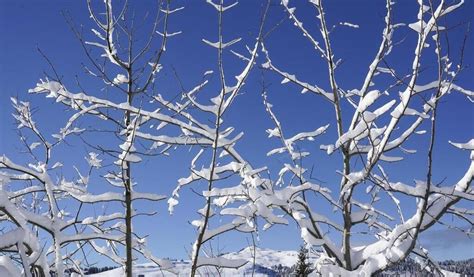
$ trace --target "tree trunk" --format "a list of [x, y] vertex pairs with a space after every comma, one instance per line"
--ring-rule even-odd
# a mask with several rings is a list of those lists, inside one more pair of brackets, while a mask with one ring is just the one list
[[[132, 252], [133, 248], [132, 241], [132, 197], [131, 174], [131, 164], [129, 161], [125, 161], [126, 170], [125, 183], [125, 204], [126, 214], [125, 218], [126, 232], [126, 277], [132, 277], [133, 267], [133, 259]], [[129, 79], [128, 88], [127, 104], [132, 105], [132, 95], [131, 70], [129, 70], [128, 75]], [[131, 115], [128, 110], [125, 114], [125, 121], [126, 125], [125, 128], [127, 128], [131, 121]]]

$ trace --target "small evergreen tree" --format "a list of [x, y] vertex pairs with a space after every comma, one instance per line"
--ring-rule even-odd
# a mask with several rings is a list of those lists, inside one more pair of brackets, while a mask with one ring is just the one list
[[304, 277], [309, 275], [313, 270], [311, 267], [310, 263], [308, 261], [308, 250], [304, 245], [302, 246], [301, 246], [298, 254], [298, 258], [295, 270], [295, 275], [299, 277]]

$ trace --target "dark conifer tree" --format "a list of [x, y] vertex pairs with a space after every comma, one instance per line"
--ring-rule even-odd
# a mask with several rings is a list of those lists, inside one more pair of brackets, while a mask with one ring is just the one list
[[301, 246], [298, 254], [298, 258], [296, 266], [295, 271], [296, 276], [300, 277], [304, 277], [309, 275], [313, 270], [311, 267], [310, 263], [308, 261], [308, 250], [305, 246]]

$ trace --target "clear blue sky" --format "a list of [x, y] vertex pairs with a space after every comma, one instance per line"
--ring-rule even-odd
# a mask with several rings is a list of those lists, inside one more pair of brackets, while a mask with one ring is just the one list
[[[64, 107], [40, 96], [30, 96], [26, 93], [50, 69], [35, 47], [40, 47], [53, 62], [70, 90], [77, 92], [75, 76], [95, 95], [101, 95], [102, 84], [85, 76], [80, 67], [82, 62], [87, 62], [79, 43], [70, 30], [61, 12], [69, 13], [77, 25], [83, 24], [86, 36], [92, 38], [85, 1], [50, 1], [2, 0], [0, 7], [0, 151], [19, 161], [25, 161], [17, 154], [20, 147], [11, 116], [10, 96], [18, 96], [31, 102], [38, 109], [36, 121], [45, 133], [54, 132], [65, 123]], [[294, 85], [279, 85], [281, 80], [274, 75], [256, 68], [226, 119], [227, 124], [246, 134], [237, 148], [256, 166], [268, 165], [275, 172], [285, 159], [268, 158], [264, 155], [278, 143], [267, 139], [265, 129], [273, 126], [264, 110], [260, 93], [262, 73], [269, 88], [269, 97], [288, 134], [312, 130], [328, 123], [332, 118], [332, 108], [319, 98], [309, 95], [301, 95]], [[183, 34], [171, 39], [163, 62], [164, 66], [158, 88], [168, 99], [180, 91], [173, 71], [174, 67], [187, 89], [196, 85], [205, 71], [209, 69], [216, 71], [216, 52], [201, 42], [202, 37], [212, 41], [217, 37], [216, 13], [214, 9], [202, 1], [178, 1], [173, 2], [174, 7], [185, 6], [183, 11], [171, 18], [171, 31], [182, 30]], [[338, 26], [332, 35], [335, 55], [345, 61], [338, 72], [339, 85], [345, 89], [360, 88], [370, 60], [374, 55], [380, 41], [385, 10], [384, 1], [327, 1], [326, 7], [327, 19], [331, 25], [348, 22], [360, 25], [359, 29]], [[158, 216], [136, 220], [136, 227], [144, 233], [150, 233], [150, 245], [157, 256], [184, 258], [195, 237], [195, 230], [187, 222], [197, 218], [193, 211], [202, 206], [202, 200], [195, 197], [189, 189], [184, 189], [174, 216], [168, 216], [165, 202], [156, 205]], [[468, 153], [459, 151], [448, 145], [447, 140], [465, 142], [474, 136], [472, 103], [458, 95], [452, 95], [441, 104], [438, 147], [436, 151], [435, 179], [449, 184], [462, 174], [468, 163]], [[329, 87], [326, 70], [321, 60], [290, 21], [285, 20], [268, 38], [266, 43], [275, 63], [305, 80], [325, 88]], [[137, 172], [139, 189], [169, 195], [175, 187], [177, 179], [188, 174], [187, 166], [192, 158], [187, 151], [178, 151], [168, 158], [160, 157], [148, 159]], [[225, 15], [224, 22], [225, 41], [240, 37], [249, 45], [254, 43], [263, 1], [242, 0], [238, 6]], [[421, 238], [437, 259], [474, 257], [473, 241], [455, 232], [444, 232], [436, 228]], [[305, 163], [314, 165], [316, 177], [335, 188], [338, 175], [335, 171], [338, 157], [330, 157], [317, 150], [319, 143], [334, 142], [335, 129], [330, 129], [330, 133], [315, 144], [304, 144], [314, 153]], [[296, 249], [302, 242], [295, 226], [291, 225], [260, 233], [260, 246], [278, 249]], [[456, 59], [468, 21], [473, 23], [474, 1], [467, 1], [462, 9], [453, 13], [446, 23], [447, 27], [462, 23], [450, 32], [451, 50]], [[414, 35], [409, 28], [399, 28], [395, 39], [402, 43], [388, 60], [401, 74], [407, 73], [414, 46]], [[410, 183], [425, 176], [426, 158], [410, 156], [406, 161], [389, 170], [394, 179]], [[69, 147], [60, 148], [55, 159], [65, 161], [65, 175], [72, 173], [72, 164], [85, 168], [84, 156], [90, 151], [77, 140], [72, 140]], [[399, 0], [394, 9], [395, 22], [415, 22], [417, 13], [416, 1]], [[246, 236], [234, 234], [222, 237], [218, 243], [227, 252], [247, 246]], [[316, 30], [314, 12], [310, 5], [297, 5], [297, 13], [312, 32]], [[273, 1], [268, 17], [267, 30], [286, 17], [278, 1]], [[459, 77], [458, 84], [468, 89], [474, 89], [473, 71], [470, 66]], [[421, 83], [432, 81], [434, 61], [430, 55], [426, 63], [426, 72], [421, 79]], [[472, 34], [466, 44], [465, 65], [474, 65]], [[132, 1], [138, 15], [155, 5], [155, 1]], [[426, 149], [427, 139], [421, 137], [407, 142], [407, 147]], [[227, 55], [229, 76], [243, 65], [234, 58]], [[106, 184], [95, 184], [97, 191], [107, 189]], [[84, 126], [94, 125], [94, 121], [84, 120]], [[203, 185], [195, 184], [196, 190], [203, 189]], [[242, 51], [243, 43], [237, 49]]]

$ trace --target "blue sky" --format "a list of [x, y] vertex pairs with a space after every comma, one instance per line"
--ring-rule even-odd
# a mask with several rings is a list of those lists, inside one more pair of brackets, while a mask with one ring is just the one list
[[[83, 24], [86, 37], [92, 38], [85, 1], [21, 1], [5, 0], [0, 3], [0, 100], [2, 104], [0, 111], [0, 152], [24, 161], [17, 153], [20, 147], [11, 116], [10, 95], [31, 101], [38, 110], [36, 119], [44, 133], [54, 133], [66, 120], [64, 107], [40, 96], [27, 95], [27, 91], [51, 69], [35, 48], [39, 47], [51, 59], [71, 91], [79, 91], [75, 81], [75, 75], [90, 92], [101, 97], [103, 84], [86, 76], [81, 69], [81, 63], [86, 62], [86, 57], [60, 12], [67, 12], [78, 26]], [[292, 85], [280, 85], [280, 79], [271, 73], [255, 68], [244, 89], [225, 119], [227, 124], [246, 134], [237, 147], [255, 166], [269, 165], [275, 175], [285, 158], [267, 158], [265, 154], [279, 143], [266, 138], [265, 129], [274, 127], [264, 110], [261, 94], [261, 79], [268, 85], [269, 98], [287, 133], [292, 134], [317, 128], [332, 121], [332, 108], [319, 98], [309, 95], [301, 95], [298, 88]], [[214, 9], [202, 1], [182, 1], [174, 1], [174, 7], [185, 6], [183, 11], [171, 18], [170, 31], [182, 30], [183, 34], [171, 39], [163, 62], [164, 68], [158, 81], [158, 89], [168, 99], [180, 91], [173, 67], [187, 90], [196, 85], [205, 71], [209, 69], [216, 71], [216, 52], [201, 42], [202, 37], [214, 42], [217, 36], [217, 17]], [[359, 30], [338, 25], [332, 35], [335, 56], [345, 61], [338, 72], [339, 85], [345, 89], [360, 88], [369, 63], [378, 47], [383, 27], [384, 1], [365, 1], [327, 1], [326, 7], [327, 19], [331, 25], [346, 22], [359, 24]], [[158, 216], [136, 220], [136, 227], [144, 233], [149, 233], [151, 247], [157, 256], [184, 258], [194, 239], [195, 231], [187, 222], [196, 218], [195, 210], [202, 205], [202, 199], [196, 198], [188, 188], [182, 191], [182, 201], [173, 216], [168, 216], [165, 201], [151, 208], [148, 202], [136, 206], [158, 209]], [[448, 184], [463, 174], [468, 162], [468, 154], [449, 146], [447, 140], [465, 142], [474, 136], [472, 104], [460, 95], [451, 95], [440, 106], [438, 146], [436, 150], [435, 179]], [[325, 65], [289, 20], [284, 20], [267, 39], [266, 43], [275, 64], [297, 74], [301, 78], [325, 88], [329, 87]], [[141, 190], [169, 195], [176, 184], [176, 179], [189, 175], [187, 166], [192, 158], [189, 154], [195, 150], [177, 150], [170, 158], [158, 157], [147, 160], [137, 171], [137, 181]], [[224, 31], [225, 41], [241, 36], [246, 44], [254, 44], [263, 1], [243, 0], [224, 17]], [[453, 231], [448, 233], [436, 229], [422, 238], [437, 259], [474, 257], [474, 242]], [[428, 142], [426, 138], [420, 137], [407, 142], [407, 147], [422, 148], [420, 156], [413, 156], [389, 169], [392, 178], [409, 183], [416, 179], [424, 179], [426, 162], [423, 154]], [[314, 166], [316, 178], [336, 188], [338, 158], [317, 150], [318, 144], [304, 144], [313, 154], [306, 163]], [[296, 249], [302, 243], [295, 225], [278, 227], [259, 234], [260, 246], [279, 249]], [[451, 55], [457, 59], [467, 22], [472, 22], [474, 2], [468, 1], [462, 9], [453, 13], [445, 22], [447, 26], [462, 24], [449, 32]], [[407, 28], [400, 28], [394, 38], [401, 42], [387, 62], [406, 74], [413, 53], [415, 33]], [[55, 159], [65, 161], [65, 165], [85, 167], [84, 157], [90, 150], [77, 140], [72, 140], [69, 145], [60, 148]], [[399, 1], [394, 9], [395, 22], [412, 22], [416, 20], [417, 9], [415, 1]], [[226, 252], [247, 246], [247, 236], [233, 234], [222, 237], [216, 244]], [[299, 2], [296, 11], [311, 31], [315, 32], [314, 9]], [[266, 30], [287, 17], [278, 1], [274, 1], [268, 15]], [[468, 89], [474, 89], [474, 70], [470, 67], [462, 72], [457, 83]], [[435, 62], [432, 56], [427, 56], [425, 72], [421, 78], [421, 84], [432, 80]], [[225, 56], [229, 79], [243, 64], [229, 54]], [[470, 66], [474, 64], [472, 35], [467, 42], [464, 64]], [[137, 14], [142, 14], [151, 7], [155, 7], [155, 1], [134, 1]], [[329, 135], [322, 138], [318, 143], [327, 143], [334, 140], [335, 129], [330, 129]], [[442, 244], [432, 243], [440, 237], [453, 243]], [[107, 185], [97, 184], [97, 191], [107, 189]], [[95, 121], [85, 120], [84, 125], [94, 125]], [[219, 83], [216, 75], [210, 87]], [[202, 189], [204, 184], [195, 184], [195, 189]], [[72, 174], [72, 169], [65, 168], [65, 174]], [[413, 206], [412, 201], [406, 204], [409, 211]], [[106, 138], [92, 142], [107, 143]], [[242, 52], [244, 43], [236, 47]]]

